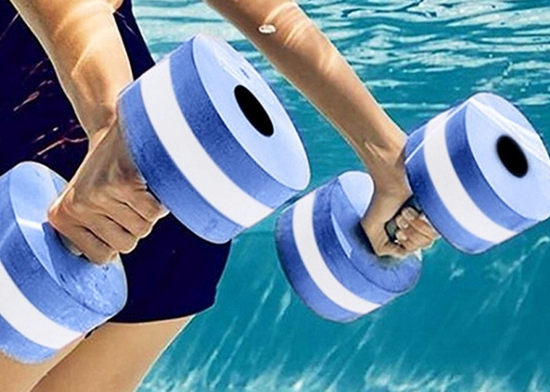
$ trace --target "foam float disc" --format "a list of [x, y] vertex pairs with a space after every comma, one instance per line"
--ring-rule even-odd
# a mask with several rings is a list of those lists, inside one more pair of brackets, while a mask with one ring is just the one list
[[337, 178], [311, 192], [286, 209], [278, 218], [276, 230], [276, 245], [280, 261], [285, 274], [292, 287], [306, 305], [321, 317], [340, 322], [351, 321], [380, 307], [411, 289], [419, 278], [421, 270], [421, 261], [413, 255], [401, 260], [376, 256], [360, 224], [361, 220], [371, 200], [374, 188], [372, 180], [368, 174], [359, 172], [346, 172]]
[[412, 133], [406, 144], [406, 165], [407, 175], [416, 200], [437, 231], [456, 248], [469, 253], [480, 253], [518, 234], [537, 223], [546, 219], [550, 214], [550, 157], [540, 137], [522, 113], [506, 100], [494, 94], [479, 93], [461, 104], [439, 115]]
[[125, 274], [120, 259], [101, 266], [93, 264], [69, 252], [61, 243], [57, 234], [47, 222], [47, 210], [66, 184], [60, 176], [46, 167], [36, 163], [27, 162], [18, 165], [0, 178], [0, 349], [5, 355], [24, 363], [36, 363], [49, 359], [59, 350], [116, 314], [125, 305], [127, 293]]
[[133, 158], [152, 192], [182, 223], [199, 236], [214, 243], [226, 242], [245, 229], [254, 225], [307, 185], [310, 177], [309, 164], [299, 136], [284, 108], [268, 85], [248, 62], [225, 42], [199, 35], [186, 42], [156, 65], [122, 93], [119, 102], [119, 119]]

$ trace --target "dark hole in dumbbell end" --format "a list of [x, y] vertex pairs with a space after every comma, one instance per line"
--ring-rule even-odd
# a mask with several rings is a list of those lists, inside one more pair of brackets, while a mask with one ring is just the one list
[[528, 162], [524, 152], [520, 146], [515, 140], [508, 136], [504, 135], [499, 137], [497, 141], [497, 153], [504, 167], [513, 175], [520, 178], [526, 175], [528, 171]]
[[268, 114], [256, 97], [245, 87], [239, 84], [234, 91], [235, 98], [241, 110], [247, 119], [260, 134], [268, 137], [274, 134], [273, 124]]

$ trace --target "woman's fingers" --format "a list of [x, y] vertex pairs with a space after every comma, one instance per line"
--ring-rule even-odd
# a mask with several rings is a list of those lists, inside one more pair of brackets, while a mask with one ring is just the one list
[[433, 239], [428, 238], [417, 232], [410, 232], [407, 234], [401, 231], [398, 231], [397, 236], [398, 244], [408, 252], [413, 252], [420, 249], [424, 249], [429, 247], [433, 244]]
[[61, 203], [56, 203], [49, 211], [48, 215], [50, 223], [55, 229], [61, 233], [81, 252], [91, 261], [98, 263], [104, 263], [113, 259], [117, 256], [117, 251], [103, 241], [85, 227], [79, 224], [73, 219], [72, 215], [66, 207]]
[[395, 219], [398, 229], [396, 233], [396, 237], [399, 245], [409, 252], [413, 252], [417, 250], [430, 247], [439, 236], [431, 224], [427, 220], [424, 215], [411, 208], [407, 208]]
[[385, 232], [384, 227], [387, 221], [391, 219], [398, 206], [402, 204], [406, 197], [401, 197], [396, 200], [390, 196], [381, 192], [375, 194], [372, 200], [366, 215], [363, 219], [362, 224], [366, 234], [369, 239], [375, 254], [379, 256], [389, 256], [402, 258], [421, 249], [429, 248], [438, 237], [439, 235], [427, 220], [424, 215], [411, 208], [406, 208], [395, 217], [397, 228], [396, 234], [397, 243], [392, 242]]
[[409, 227], [427, 237], [436, 239], [439, 238], [439, 234], [437, 232], [429, 222], [424, 214], [420, 213], [412, 208], [406, 208], [400, 216], [407, 223]]
[[382, 244], [379, 244], [375, 250], [375, 253], [380, 256], [390, 256], [400, 258], [406, 257], [409, 252], [405, 248], [398, 244], [393, 243], [388, 241]]
[[150, 233], [153, 227], [153, 223], [145, 219], [133, 209], [126, 204], [115, 200], [113, 208], [110, 209], [110, 219], [111, 219], [130, 233], [137, 238], [144, 238]]
[[168, 210], [161, 204], [157, 200], [154, 196], [145, 190], [139, 191], [127, 192], [123, 197], [118, 198], [121, 203], [125, 203], [145, 220], [153, 223], [168, 214]]
[[121, 226], [106, 216], [95, 216], [94, 219], [88, 222], [84, 221], [84, 226], [98, 238], [111, 248], [121, 253], [130, 253], [135, 247], [139, 238], [133, 235]]
[[69, 239], [74, 243], [79, 243], [78, 248], [90, 261], [101, 264], [114, 260], [118, 253], [117, 251], [102, 241], [93, 233], [83, 226], [72, 228]]

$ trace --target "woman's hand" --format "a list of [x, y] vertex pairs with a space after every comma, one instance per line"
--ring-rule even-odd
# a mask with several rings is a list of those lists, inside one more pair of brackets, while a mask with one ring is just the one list
[[64, 191], [50, 208], [48, 217], [53, 227], [66, 237], [92, 262], [103, 263], [112, 259], [119, 253], [127, 253], [133, 250], [139, 240], [149, 234], [156, 221], [169, 213], [148, 191], [129, 155], [117, 124], [110, 129], [96, 132], [90, 140], [90, 149], [79, 169]]
[[378, 160], [376, 164], [376, 169], [371, 171], [373, 175], [375, 184], [375, 193], [365, 216], [362, 221], [363, 228], [376, 254], [382, 256], [404, 257], [408, 254], [424, 248], [429, 248], [439, 236], [424, 215], [409, 207], [405, 208], [395, 219], [398, 229], [396, 233], [397, 243], [393, 243], [386, 234], [384, 227], [386, 223], [391, 220], [402, 205], [412, 194], [407, 182], [404, 164], [403, 149], [393, 154], [394, 158]]
[[117, 97], [121, 90], [132, 81], [131, 67], [113, 13], [120, 0], [39, 0], [33, 1], [11, 0], [25, 21], [36, 35], [52, 62], [64, 90], [89, 138], [90, 148], [87, 156], [74, 177], [49, 211], [49, 219], [52, 225], [93, 262], [101, 263], [111, 259], [118, 253], [129, 253], [136, 245], [138, 240], [149, 233], [154, 223], [167, 212], [147, 190], [127, 152], [116, 124], [116, 107]]

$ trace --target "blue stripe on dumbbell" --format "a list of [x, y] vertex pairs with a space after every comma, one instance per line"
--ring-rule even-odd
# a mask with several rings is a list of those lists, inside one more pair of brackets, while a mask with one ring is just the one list
[[335, 304], [319, 287], [312, 279], [304, 264], [301, 260], [300, 254], [297, 248], [292, 227], [293, 215], [295, 206], [291, 206], [279, 218], [277, 222], [276, 237], [277, 250], [279, 259], [283, 270], [287, 279], [302, 301], [316, 313], [324, 317], [335, 321], [344, 322], [351, 321], [361, 316], [361, 314], [349, 311]]
[[[448, 241], [456, 247], [467, 252], [474, 252], [478, 249], [486, 249], [494, 245], [494, 243], [483, 240], [472, 234], [461, 225], [449, 211], [436, 190], [426, 166], [424, 151], [421, 144], [417, 148], [407, 159], [407, 171], [409, 183], [414, 194], [422, 208], [425, 215], [429, 218], [431, 223], [438, 232]], [[413, 135], [416, 140], [425, 133], [426, 125], [415, 131]]]
[[120, 98], [119, 107], [124, 108], [120, 112], [119, 122], [125, 132], [127, 144], [134, 160], [151, 190], [174, 215], [188, 227], [193, 227], [195, 232], [204, 233], [214, 242], [223, 242], [242, 231], [244, 227], [233, 222], [220, 213], [209, 204], [189, 182], [170, 157], [152, 125], [145, 111], [139, 82], [131, 86]]
[[414, 256], [400, 262], [389, 263], [375, 256], [369, 246], [360, 226], [360, 220], [365, 211], [372, 194], [373, 186], [368, 175], [350, 171], [299, 200], [294, 205], [283, 212], [277, 224], [277, 247], [280, 260], [289, 281], [302, 300], [319, 315], [335, 321], [350, 321], [377, 308], [413, 287], [419, 277], [421, 264]]
[[348, 201], [338, 181], [332, 181], [328, 186], [318, 190], [316, 194], [313, 212], [313, 226], [318, 247], [325, 263], [337, 280], [349, 290], [358, 296], [378, 305], [384, 304], [393, 298], [394, 294], [376, 285], [373, 281], [376, 277], [365, 275], [357, 268], [356, 264], [367, 263], [373, 258], [373, 253], [361, 252], [361, 247], [369, 248], [366, 236], [360, 239], [355, 229], [361, 230], [357, 214]]
[[0, 345], [7, 355], [24, 362], [40, 362], [81, 335], [105, 321], [123, 307], [126, 299], [126, 288], [124, 272], [119, 262], [101, 266], [94, 265], [71, 254], [63, 247], [54, 231], [47, 223], [47, 210], [64, 185], [64, 180], [44, 166], [33, 163], [22, 163], [0, 177], [0, 218], [2, 222], [0, 229], [0, 315], [4, 321], [3, 326], [4, 330], [0, 330]]
[[[201, 237], [213, 242], [226, 242], [243, 229], [257, 223], [299, 190], [306, 186], [309, 179], [309, 168], [302, 144], [285, 111], [267, 85], [245, 60], [226, 44], [202, 37], [196, 37], [182, 46], [141, 77], [139, 81], [124, 91], [120, 101], [119, 112], [131, 151], [143, 176], [154, 193], [182, 223]], [[231, 79], [238, 70], [248, 69], [247, 76], [239, 75], [235, 80], [243, 79], [244, 88], [248, 79], [252, 90], [266, 106], [275, 124], [275, 133], [268, 138], [255, 130], [232, 97], [220, 100], [218, 96], [228, 93], [222, 87], [215, 85], [217, 73], [222, 80]], [[172, 190], [188, 186], [202, 197], [184, 201]], [[153, 168], [141, 165], [140, 161], [156, 162], [156, 165], [167, 164], [166, 168]], [[195, 201], [202, 212], [199, 219], [194, 212]], [[151, 137], [141, 140], [141, 124], [145, 127], [144, 133]], [[146, 112], [147, 121], [134, 120], [143, 117], [140, 111]], [[203, 86], [205, 80], [209, 81], [211, 90]], [[152, 144], [155, 152], [146, 151]], [[223, 59], [230, 56], [233, 63]], [[150, 135], [154, 131], [157, 137]]]

